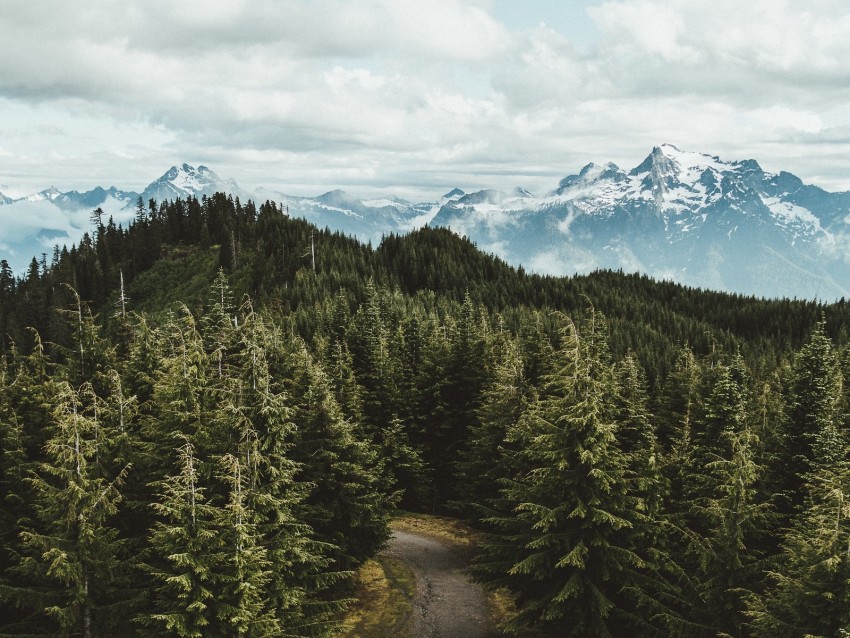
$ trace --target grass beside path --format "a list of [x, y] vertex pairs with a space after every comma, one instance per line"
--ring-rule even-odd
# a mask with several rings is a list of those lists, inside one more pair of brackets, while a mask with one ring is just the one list
[[[350, 608], [343, 625], [342, 638], [402, 638], [410, 635], [411, 601], [415, 592], [415, 576], [404, 562], [383, 556], [379, 556], [361, 566], [355, 578], [356, 589], [355, 593], [356, 601]], [[461, 553], [472, 556], [480, 536], [458, 519], [423, 514], [403, 513], [394, 519], [389, 526], [393, 529], [430, 537], [452, 546]], [[492, 615], [500, 622], [508, 617], [514, 608], [508, 595], [500, 592], [488, 593], [488, 601]]]
[[355, 576], [355, 589], [356, 602], [352, 604], [343, 623], [341, 635], [346, 638], [395, 638], [409, 635], [409, 622], [412, 610], [412, 600], [416, 586], [414, 574], [401, 560], [379, 556], [373, 560], [369, 560], [360, 568]]

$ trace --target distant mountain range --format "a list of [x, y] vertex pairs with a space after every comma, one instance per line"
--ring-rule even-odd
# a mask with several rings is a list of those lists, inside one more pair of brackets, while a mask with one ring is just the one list
[[637, 271], [694, 286], [763, 296], [831, 299], [850, 296], [849, 236], [850, 193], [831, 193], [804, 183], [791, 173], [768, 174], [753, 160], [725, 162], [714, 156], [681, 151], [670, 144], [654, 148], [644, 161], [627, 172], [612, 164], [588, 164], [576, 175], [566, 176], [555, 190], [543, 196], [485, 191], [465, 196], [445, 205], [429, 223], [449, 227], [473, 239], [480, 247], [532, 270], [561, 274], [604, 268]]
[[395, 197], [363, 200], [338, 189], [316, 197], [295, 197], [262, 188], [249, 194], [232, 180], [223, 180], [206, 166], [174, 166], [140, 193], [99, 188], [83, 193], [48, 190], [17, 200], [0, 194], [0, 252], [19, 273], [34, 255], [51, 251], [53, 245], [76, 241], [88, 227], [89, 214], [99, 206], [119, 224], [131, 219], [140, 194], [143, 201], [198, 197], [223, 191], [246, 200], [278, 202], [293, 216], [375, 243], [388, 233], [404, 233], [426, 224], [448, 227], [476, 242], [478, 246], [528, 270], [558, 275], [608, 268], [641, 273], [694, 286], [761, 296], [833, 299], [850, 296], [850, 193], [831, 193], [804, 183], [791, 173], [768, 174], [753, 160], [726, 162], [715, 156], [682, 151], [670, 144], [654, 148], [642, 163], [627, 171], [613, 164], [588, 164], [579, 173], [564, 178], [552, 192], [537, 196], [521, 188], [466, 193], [455, 188], [434, 202], [414, 203]]

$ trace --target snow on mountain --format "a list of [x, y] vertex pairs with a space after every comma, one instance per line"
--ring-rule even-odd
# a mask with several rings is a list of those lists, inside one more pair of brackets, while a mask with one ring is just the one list
[[223, 180], [214, 172], [204, 165], [200, 165], [196, 168], [184, 162], [181, 166], [173, 166], [159, 178], [146, 187], [141, 196], [146, 204], [151, 198], [158, 202], [193, 197], [201, 198], [205, 195], [210, 196], [217, 192], [223, 192], [237, 196], [247, 196], [248, 194], [241, 190], [233, 179]]
[[785, 172], [776, 175], [765, 172], [754, 160], [727, 162], [716, 156], [684, 151], [666, 143], [653, 149], [643, 162], [627, 172], [612, 163], [585, 165], [578, 174], [565, 177], [554, 191], [540, 197], [512, 197], [486, 190], [445, 204], [429, 223], [449, 227], [511, 262], [552, 274], [569, 274], [603, 268], [637, 271], [691, 285], [759, 295], [834, 299], [848, 295], [849, 269], [839, 249], [839, 237], [850, 235], [850, 193], [828, 193]]
[[363, 200], [342, 190], [333, 190], [314, 198], [292, 196], [279, 192], [261, 189], [256, 192], [262, 200], [269, 199], [282, 205], [290, 216], [303, 218], [321, 228], [326, 227], [339, 232], [356, 237], [361, 240], [376, 243], [380, 241], [382, 237], [391, 233], [405, 233], [422, 226], [440, 209], [435, 203], [416, 204], [394, 196], [389, 196]]
[[468, 193], [455, 187], [433, 202], [415, 203], [390, 195], [363, 199], [339, 189], [314, 197], [298, 197], [263, 189], [247, 194], [232, 180], [223, 180], [206, 166], [176, 165], [139, 193], [112, 188], [60, 193], [55, 187], [25, 198], [0, 197], [0, 258], [6, 258], [19, 273], [33, 257], [58, 245], [75, 243], [89, 228], [91, 211], [98, 206], [118, 224], [131, 220], [139, 196], [144, 201], [209, 196], [219, 191], [254, 201], [275, 201], [290, 215], [375, 244], [389, 233], [403, 234], [424, 225], [445, 226], [471, 238], [481, 248], [535, 272], [564, 275], [606, 268], [636, 271], [690, 285], [764, 296], [833, 299], [850, 295], [850, 193], [829, 193], [786, 172], [772, 174], [764, 171], [755, 160], [729, 161], [666, 144], [656, 147], [635, 167], [627, 171], [612, 163], [585, 165], [578, 173], [564, 177], [553, 191], [538, 196], [518, 187], [507, 190], [486, 189]]
[[97, 187], [91, 190], [81, 193], [77, 191], [70, 191], [62, 194], [54, 200], [60, 208], [69, 210], [83, 208], [94, 209], [98, 207], [102, 208], [106, 214], [119, 213], [122, 209], [136, 206], [139, 194], [132, 191], [122, 191], [112, 187], [105, 189], [101, 187]]
[[50, 187], [50, 188], [28, 196], [24, 199], [29, 202], [54, 201], [62, 194], [54, 187]]
[[14, 200], [10, 197], [0, 192], [0, 205], [11, 204]]
[[[104, 222], [111, 217], [116, 224], [127, 224], [133, 217], [140, 194], [132, 191], [123, 191], [113, 187], [106, 189], [99, 187], [83, 192], [74, 190], [63, 193], [52, 187], [37, 193], [17, 199], [0, 197], [0, 259], [6, 259], [15, 272], [22, 272], [33, 257], [52, 253], [54, 246], [70, 245], [79, 241], [85, 232], [91, 231], [91, 213], [96, 207], [104, 211]], [[144, 189], [141, 196], [145, 203], [152, 198], [157, 201], [181, 198], [209, 196], [217, 192], [223, 192], [247, 198], [252, 196], [240, 189], [234, 180], [223, 180], [205, 166], [194, 167], [184, 163], [180, 167], [174, 166]]]

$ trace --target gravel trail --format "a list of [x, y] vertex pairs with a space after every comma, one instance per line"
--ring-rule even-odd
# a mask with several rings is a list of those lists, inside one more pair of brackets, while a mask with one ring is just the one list
[[412, 636], [416, 638], [495, 638], [501, 635], [495, 628], [489, 612], [483, 588], [471, 581], [465, 572], [467, 561], [459, 553], [449, 546], [429, 537], [402, 531], [394, 531], [388, 547], [384, 553], [388, 556], [404, 561], [415, 573], [417, 581], [417, 590], [413, 601]]

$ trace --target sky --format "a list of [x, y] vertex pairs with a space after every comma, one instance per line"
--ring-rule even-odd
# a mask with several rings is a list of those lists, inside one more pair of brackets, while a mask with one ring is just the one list
[[240, 0], [228, 1], [0, 0], [0, 192], [18, 197], [55, 185], [60, 191], [112, 186], [139, 191], [176, 163], [204, 164], [248, 190], [263, 187], [295, 195], [316, 195], [337, 187], [363, 196], [388, 193], [427, 202], [456, 186], [466, 190], [521, 186], [541, 195], [591, 161], [633, 168], [657, 145], [666, 143], [732, 160], [755, 158], [767, 171], [787, 170], [827, 190], [850, 190], [850, 5], [844, 0], [713, 0]]

